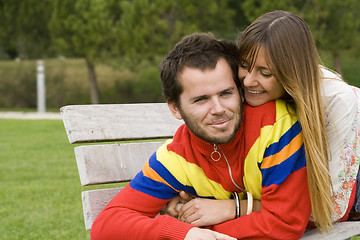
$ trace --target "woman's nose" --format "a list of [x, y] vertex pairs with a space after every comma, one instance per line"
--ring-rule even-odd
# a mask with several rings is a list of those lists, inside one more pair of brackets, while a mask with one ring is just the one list
[[247, 72], [247, 73], [244, 78], [243, 81], [244, 86], [247, 87], [253, 87], [258, 85], [258, 83], [256, 79], [256, 77], [254, 73], [254, 71], [250, 71], [252, 72]]

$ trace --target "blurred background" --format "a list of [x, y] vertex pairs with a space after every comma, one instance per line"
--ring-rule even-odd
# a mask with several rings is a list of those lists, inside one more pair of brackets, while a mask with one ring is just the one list
[[[360, 1], [354, 0], [202, 0], [0, 0], [0, 222], [0, 239], [23, 240], [90, 239], [90, 234], [85, 230], [80, 191], [94, 189], [90, 186], [81, 187], [73, 149], [76, 145], [69, 144], [59, 112], [60, 107], [71, 104], [163, 102], [157, 66], [166, 53], [185, 35], [195, 32], [212, 32], [217, 37], [235, 41], [248, 24], [263, 13], [277, 9], [291, 11], [303, 17], [310, 26], [323, 62], [329, 67], [344, 75], [345, 80], [353, 85], [360, 86]], [[41, 60], [43, 64], [46, 110], [56, 115], [56, 119], [15, 119], [9, 115], [1, 116], [9, 112], [35, 112], [37, 108], [38, 64]]]
[[36, 64], [39, 59], [44, 61], [46, 89], [46, 107], [58, 111], [59, 107], [70, 104], [150, 102], [162, 102], [161, 85], [158, 75], [158, 65], [162, 58], [184, 35], [196, 32], [213, 32], [216, 37], [236, 40], [242, 30], [257, 17], [266, 12], [276, 9], [282, 9], [291, 11], [303, 17], [310, 26], [323, 61], [329, 67], [344, 75], [345, 80], [354, 85], [360, 86], [359, 50], [360, 46], [360, 2], [356, 0], [339, 1], [335, 0], [284, 0], [280, 1], [262, 0], [147, 0], [0, 0], [0, 110], [36, 108]]

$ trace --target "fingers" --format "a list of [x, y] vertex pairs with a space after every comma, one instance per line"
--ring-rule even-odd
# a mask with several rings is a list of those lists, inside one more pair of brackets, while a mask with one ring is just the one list
[[190, 194], [185, 192], [186, 191], [180, 191], [179, 195], [180, 199], [181, 202], [185, 204], [186, 203], [193, 199], [194, 198], [196, 198]]
[[184, 204], [182, 203], [178, 203], [176, 206], [175, 210], [178, 212], [180, 212], [181, 209]]
[[188, 222], [185, 220], [191, 215], [193, 214], [198, 210], [194, 207], [193, 206], [194, 200], [192, 200], [184, 204], [183, 204], [178, 212], [178, 218], [182, 221]]
[[184, 214], [183, 217], [180, 218], [181, 221], [189, 223], [197, 226], [202, 226], [195, 223], [199, 221], [200, 221], [200, 217], [199, 216], [196, 212], [193, 212], [186, 216]]
[[177, 206], [180, 202], [180, 198], [178, 197], [176, 197], [174, 198], [168, 202], [164, 208], [163, 207], [163, 211], [165, 211], [165, 213], [171, 216], [176, 218], [178, 217], [178, 213]]
[[199, 211], [196, 205], [196, 200], [194, 199], [192, 200], [186, 204], [183, 204], [183, 205], [178, 212], [178, 219], [184, 222], [186, 222], [194, 225], [200, 227], [204, 226], [204, 223], [200, 216], [202, 216], [201, 211]]

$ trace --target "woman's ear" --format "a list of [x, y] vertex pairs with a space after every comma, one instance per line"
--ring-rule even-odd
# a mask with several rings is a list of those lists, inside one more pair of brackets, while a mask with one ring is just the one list
[[174, 117], [178, 119], [178, 120], [182, 120], [182, 117], [178, 108], [175, 103], [168, 103], [170, 102], [167, 103], [170, 110]]

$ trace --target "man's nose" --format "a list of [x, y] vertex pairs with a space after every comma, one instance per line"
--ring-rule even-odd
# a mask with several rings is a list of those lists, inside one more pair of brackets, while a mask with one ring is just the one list
[[225, 112], [225, 108], [222, 103], [221, 99], [217, 96], [218, 97], [214, 97], [212, 100], [211, 114], [220, 114]]

